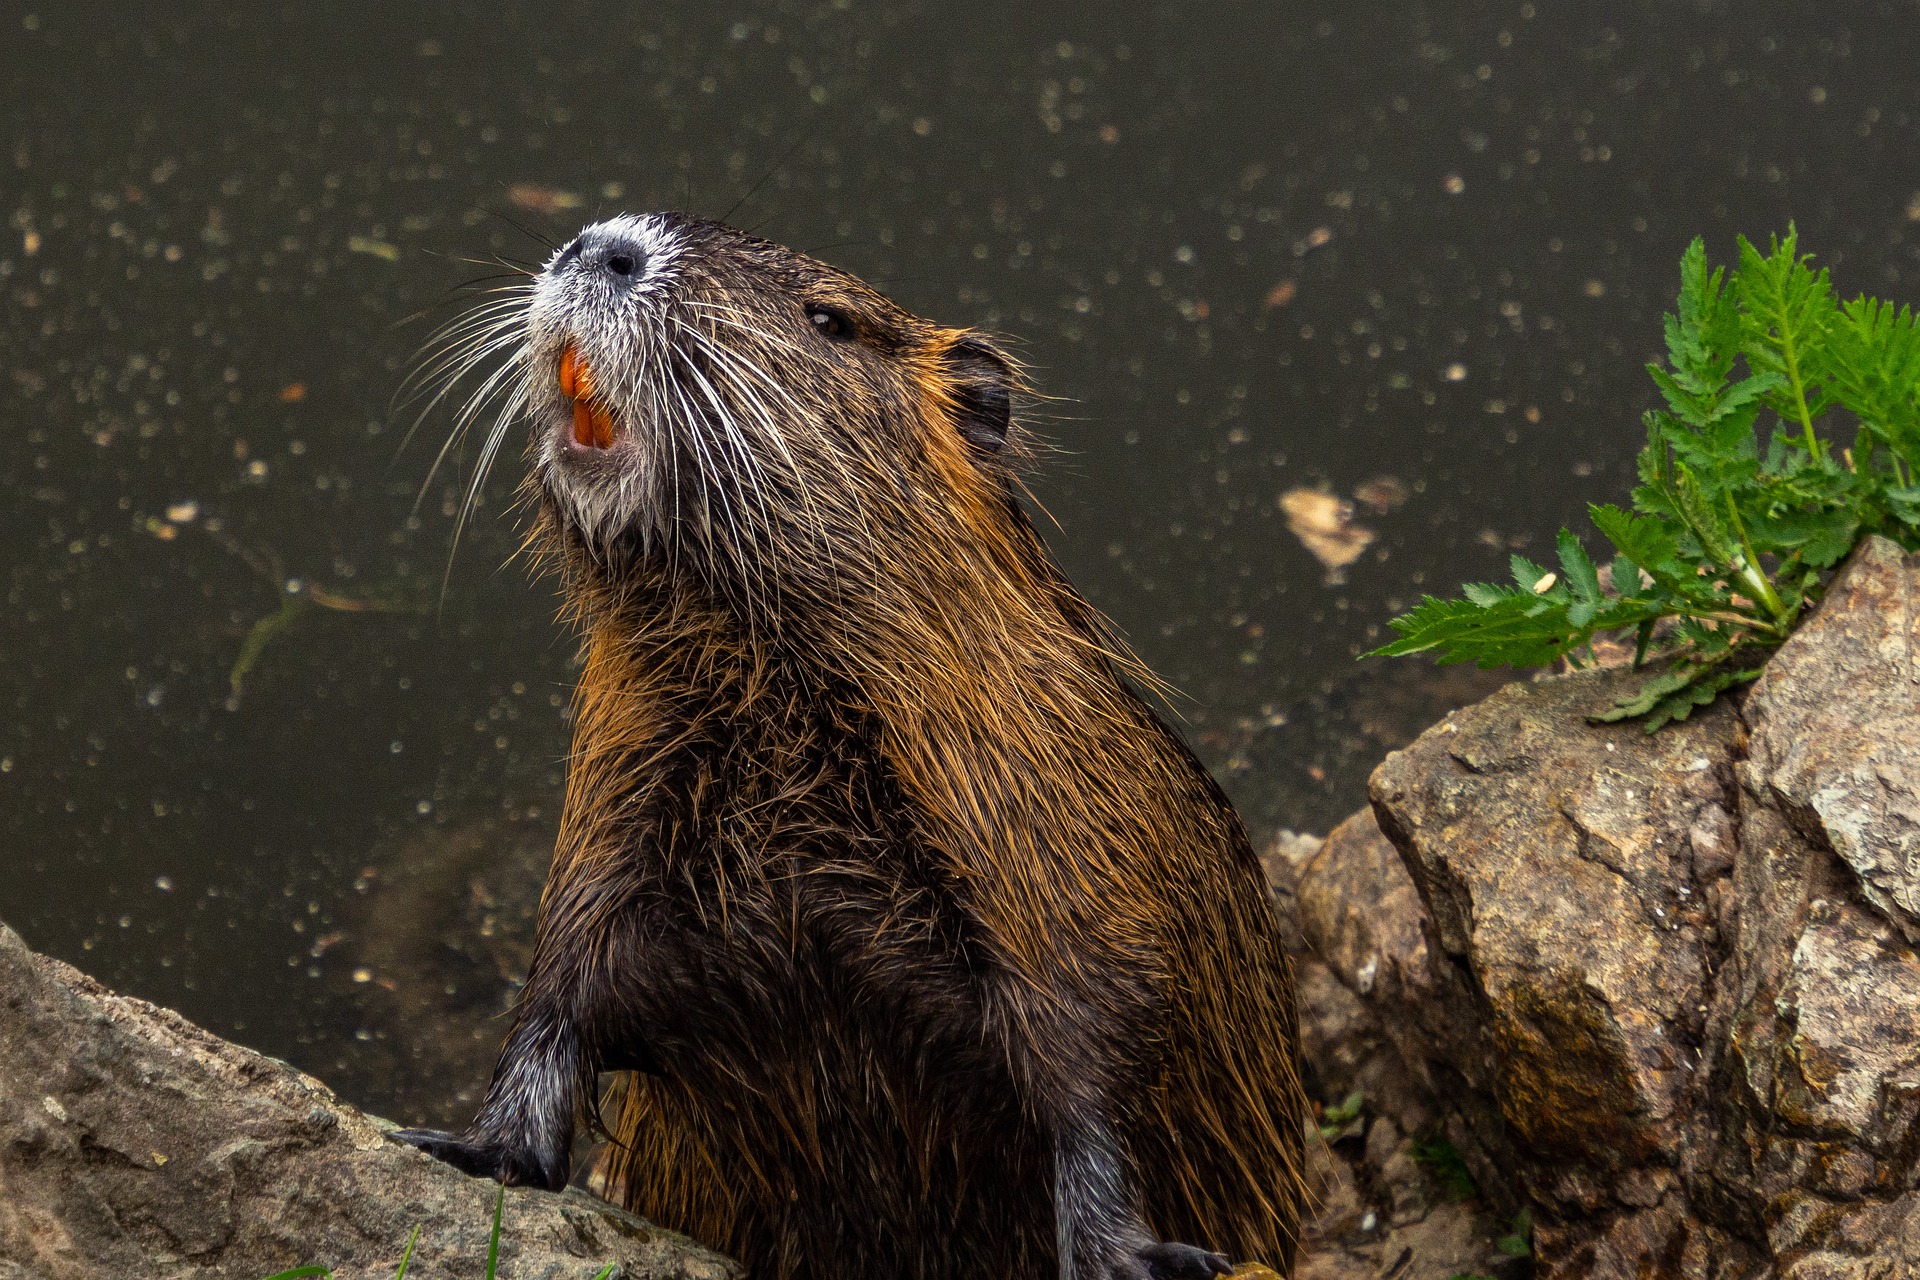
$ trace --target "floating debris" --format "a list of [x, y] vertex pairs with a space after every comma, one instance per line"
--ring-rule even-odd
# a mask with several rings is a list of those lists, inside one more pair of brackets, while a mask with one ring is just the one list
[[1289, 277], [1277, 283], [1265, 294], [1264, 305], [1270, 309], [1285, 306], [1293, 300], [1297, 293], [1297, 282]]
[[1286, 516], [1289, 529], [1326, 569], [1324, 580], [1327, 585], [1338, 585], [1346, 580], [1346, 568], [1361, 556], [1377, 536], [1372, 530], [1353, 522], [1353, 503], [1321, 490], [1299, 487], [1287, 491], [1280, 497], [1280, 506]]
[[536, 213], [551, 214], [580, 207], [584, 202], [580, 195], [570, 191], [527, 183], [516, 183], [509, 187], [507, 193], [508, 200], [517, 207]]
[[398, 247], [390, 243], [359, 235], [354, 235], [349, 238], [348, 247], [350, 251], [374, 256], [390, 262], [398, 261], [400, 254]]
[[1405, 504], [1411, 494], [1408, 486], [1396, 477], [1389, 475], [1379, 475], [1364, 481], [1354, 489], [1354, 498], [1375, 514], [1384, 515]]
[[287, 579], [278, 610], [257, 620], [250, 629], [229, 672], [230, 695], [225, 704], [228, 710], [237, 710], [248, 679], [271, 642], [295, 623], [313, 607], [348, 613], [380, 613], [425, 612], [424, 605], [404, 599], [395, 591], [361, 597], [350, 597], [333, 592], [317, 584], [296, 579]]
[[302, 382], [294, 382], [282, 388], [278, 395], [279, 400], [286, 403], [297, 403], [306, 399], [307, 391], [306, 385]]
[[165, 514], [167, 520], [176, 524], [190, 523], [197, 518], [200, 512], [200, 506], [197, 500], [189, 499], [169, 505], [166, 509]]
[[1332, 229], [1324, 225], [1315, 228], [1293, 245], [1294, 256], [1303, 257], [1310, 252], [1325, 246], [1333, 239]]
[[1449, 195], [1459, 195], [1463, 193], [1466, 185], [1462, 176], [1456, 173], [1448, 173], [1443, 180], [1443, 188]]
[[1443, 376], [1447, 382], [1459, 382], [1465, 380], [1468, 375], [1468, 368], [1463, 362], [1456, 361], [1448, 364], [1443, 371]]

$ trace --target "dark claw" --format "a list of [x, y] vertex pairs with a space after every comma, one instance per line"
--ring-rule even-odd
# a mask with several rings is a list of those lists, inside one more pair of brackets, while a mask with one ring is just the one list
[[405, 1129], [391, 1132], [388, 1137], [412, 1146], [472, 1176], [490, 1178], [510, 1186], [532, 1186], [554, 1191], [562, 1190], [566, 1181], [566, 1170], [544, 1170], [536, 1163], [491, 1143], [471, 1141], [456, 1135], [429, 1129]]
[[1187, 1244], [1167, 1242], [1148, 1245], [1138, 1250], [1136, 1257], [1152, 1280], [1210, 1280], [1215, 1276], [1229, 1275], [1232, 1269], [1226, 1258], [1218, 1254]]

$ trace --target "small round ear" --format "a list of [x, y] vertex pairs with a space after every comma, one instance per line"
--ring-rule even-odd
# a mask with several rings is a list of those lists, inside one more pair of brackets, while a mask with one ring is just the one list
[[975, 448], [993, 453], [1005, 446], [1009, 429], [1016, 378], [1008, 359], [984, 339], [969, 335], [956, 342], [941, 356], [943, 371], [949, 380], [949, 391], [957, 407], [956, 424], [963, 437]]

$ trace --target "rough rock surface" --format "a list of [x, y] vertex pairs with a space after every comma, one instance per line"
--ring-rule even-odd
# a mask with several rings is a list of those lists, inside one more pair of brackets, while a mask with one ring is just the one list
[[[497, 1189], [383, 1137], [384, 1123], [342, 1105], [326, 1087], [285, 1065], [220, 1040], [169, 1011], [110, 992], [65, 964], [30, 952], [16, 935], [0, 926], [0, 1280], [59, 1280], [116, 1276], [258, 1278], [297, 1264], [324, 1263], [345, 1280], [391, 1280], [412, 1226], [422, 1224], [411, 1275], [481, 1274]], [[572, 1190], [562, 1195], [509, 1190], [502, 1218], [501, 1274], [525, 1280], [591, 1277], [612, 1261], [626, 1280], [733, 1280], [742, 1273], [732, 1262]]]
[[1635, 727], [1586, 725], [1630, 676], [1608, 671], [1516, 685], [1449, 717], [1375, 771], [1371, 809], [1344, 823], [1300, 870], [1295, 889], [1302, 940], [1337, 989], [1304, 987], [1308, 1061], [1366, 1091], [1370, 1109], [1409, 1130], [1447, 1136], [1500, 1214], [1530, 1208], [1540, 1275], [1864, 1280], [1920, 1275], [1920, 800], [1920, 560], [1878, 540], [1862, 547], [1739, 707], [1725, 702], [1650, 737]]

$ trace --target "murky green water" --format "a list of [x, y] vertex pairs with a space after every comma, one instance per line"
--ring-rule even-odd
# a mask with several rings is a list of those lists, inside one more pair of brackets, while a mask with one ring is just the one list
[[[542, 845], [558, 798], [571, 644], [551, 623], [552, 591], [512, 564], [511, 474], [498, 477], [439, 597], [459, 468], [414, 504], [444, 420], [403, 453], [392, 395], [453, 287], [609, 211], [684, 205], [734, 219], [862, 272], [920, 313], [1013, 335], [1053, 402], [1046, 428], [1066, 453], [1041, 480], [1061, 560], [1180, 689], [1192, 734], [1258, 823], [1322, 827], [1355, 801], [1362, 773], [1430, 700], [1418, 667], [1355, 670], [1351, 658], [1419, 591], [1499, 572], [1509, 547], [1540, 546], [1589, 499], [1623, 496], [1678, 252], [1697, 231], [1718, 251], [1794, 219], [1848, 289], [1920, 297], [1920, 9], [1914, 3], [1694, 5], [1415, 4], [1029, 5], [506, 3], [482, 21], [471, 4], [146, 5], [58, 2], [0, 9], [0, 283], [6, 603], [0, 614], [0, 914], [35, 945], [398, 1108], [379, 1029], [367, 1026], [369, 894], [426, 848]], [[1278, 509], [1284, 490], [1323, 487], [1342, 496], [1377, 478], [1356, 518], [1378, 536], [1333, 586]], [[293, 593], [306, 607], [259, 652], [236, 699], [229, 678], [253, 628]], [[492, 890], [478, 871], [437, 888], [484, 917]]]

